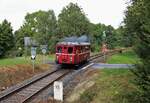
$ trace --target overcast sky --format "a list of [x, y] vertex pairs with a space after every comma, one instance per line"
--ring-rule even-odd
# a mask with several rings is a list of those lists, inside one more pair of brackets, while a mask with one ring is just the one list
[[82, 6], [83, 10], [87, 15], [87, 16], [92, 23], [103, 23], [107, 25], [111, 25], [115, 27], [116, 28], [119, 26], [123, 19], [124, 15], [124, 11], [126, 8], [126, 4], [125, 4], [127, 0], [0, 0], [0, 23], [5, 19], [12, 23], [13, 29], [16, 30], [23, 24], [24, 18], [27, 12], [31, 13], [40, 10], [46, 10], [53, 9], [57, 17], [60, 12], [61, 12], [62, 8], [69, 4], [70, 2], [77, 3], [81, 8]]

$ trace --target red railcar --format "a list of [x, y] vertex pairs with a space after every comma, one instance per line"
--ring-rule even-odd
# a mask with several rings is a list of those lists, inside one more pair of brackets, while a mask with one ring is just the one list
[[56, 63], [61, 64], [72, 64], [74, 65], [79, 64], [83, 62], [88, 60], [90, 57], [90, 43], [86, 43], [70, 42], [59, 42], [58, 44], [57, 42], [56, 49]]

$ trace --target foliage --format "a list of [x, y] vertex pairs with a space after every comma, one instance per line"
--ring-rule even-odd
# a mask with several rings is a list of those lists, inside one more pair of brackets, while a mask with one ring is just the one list
[[72, 36], [74, 35], [79, 36], [84, 34], [88, 34], [90, 33], [89, 30], [89, 21], [85, 14], [80, 7], [76, 4], [70, 3], [69, 5], [64, 8], [63, 9], [59, 15], [58, 18], [58, 26], [60, 37], [68, 36]]
[[136, 42], [136, 38], [134, 34], [131, 32], [129, 32], [127, 27], [125, 26], [121, 26], [117, 29], [116, 30], [116, 34], [118, 46], [128, 47], [132, 47]]
[[150, 68], [149, 70], [150, 66], [150, 31], [150, 1], [148, 0], [132, 0], [130, 5], [129, 5], [127, 10], [126, 12], [126, 16], [125, 21], [126, 27], [129, 33], [130, 32], [133, 36], [131, 37], [136, 37], [136, 45], [135, 43], [136, 48], [135, 50], [137, 54], [141, 59], [141, 64], [140, 62], [137, 66], [137, 69], [134, 71], [133, 71], [137, 77], [136, 80], [136, 84], [140, 87], [141, 91], [141, 102], [148, 103], [150, 102]]
[[106, 32], [106, 36], [105, 41], [108, 46], [109, 49], [113, 49], [116, 45], [117, 42], [115, 41], [117, 41], [116, 36], [115, 29], [110, 25], [108, 25], [105, 31]]
[[[117, 34], [115, 30], [112, 26], [109, 25], [107, 26], [103, 24], [98, 23], [100, 24], [92, 24], [91, 22], [90, 26], [91, 34], [91, 39], [92, 37], [91, 41], [92, 47], [91, 46], [93, 52], [94, 51], [100, 51], [100, 49], [103, 42], [104, 44], [104, 41], [107, 45], [109, 49], [111, 49], [115, 47], [116, 45], [117, 47], [117, 39], [116, 41], [117, 37], [116, 38]], [[107, 37], [103, 37], [103, 33], [105, 30], [106, 36]]]
[[12, 48], [14, 45], [13, 46], [14, 42], [14, 38], [13, 34], [12, 30], [13, 31], [10, 23], [6, 20], [5, 19], [2, 23], [1, 25], [0, 23], [0, 58], [2, 56], [6, 56], [7, 51], [11, 49], [12, 49]]
[[91, 44], [93, 44], [91, 47], [92, 52], [95, 51], [100, 51], [100, 45], [102, 45], [102, 34], [105, 27], [105, 25], [103, 24], [98, 23], [100, 24], [92, 24], [91, 22], [90, 27], [91, 31], [91, 35], [92, 39], [91, 40]]

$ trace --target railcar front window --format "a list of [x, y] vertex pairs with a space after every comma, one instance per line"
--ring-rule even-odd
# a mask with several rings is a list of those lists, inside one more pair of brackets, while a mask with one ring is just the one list
[[58, 53], [61, 53], [62, 52], [62, 48], [60, 47], [58, 47], [57, 50]]
[[70, 47], [69, 46], [68, 51], [69, 54], [73, 53], [73, 49], [74, 48]]

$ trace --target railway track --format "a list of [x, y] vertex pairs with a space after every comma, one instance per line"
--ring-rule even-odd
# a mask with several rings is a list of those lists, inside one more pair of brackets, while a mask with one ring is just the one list
[[[0, 94], [0, 103], [26, 103], [32, 99], [32, 97], [33, 97], [38, 94], [45, 89], [54, 83], [54, 81], [58, 80], [62, 78], [66, 75], [72, 71], [73, 70], [65, 69], [56, 69], [52, 71], [49, 71], [40, 75], [36, 78], [35, 78], [30, 81], [15, 88], [10, 91], [6, 91], [6, 92]], [[97, 58], [99, 57], [103, 57], [104, 55], [105, 54], [101, 53], [97, 53], [99, 54], [96, 54], [90, 57], [89, 61], [93, 61], [92, 60]], [[112, 54], [121, 51], [119, 50], [121, 49], [117, 50], [110, 51], [107, 53], [105, 55]], [[87, 66], [83, 67], [86, 68], [86, 67]]]
[[14, 90], [1, 96], [0, 99], [0, 103], [26, 103], [35, 95], [39, 93], [46, 88], [54, 83], [54, 81], [55, 81], [61, 78], [70, 72], [72, 70], [65, 69], [57, 70], [59, 69], [55, 70], [49, 73], [44, 75], [33, 81], [21, 87], [17, 88]]

